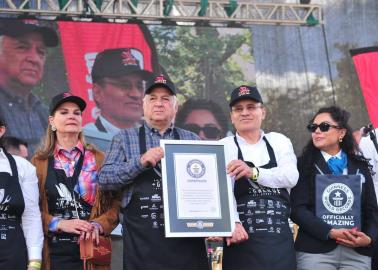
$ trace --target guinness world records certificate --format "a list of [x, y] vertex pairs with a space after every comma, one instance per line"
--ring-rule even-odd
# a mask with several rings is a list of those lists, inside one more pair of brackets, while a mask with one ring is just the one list
[[234, 228], [234, 209], [232, 183], [226, 172], [225, 149], [223, 143], [210, 141], [170, 140], [161, 140], [160, 144], [164, 151], [165, 155], [162, 161], [162, 175], [165, 230], [166, 237], [199, 237], [222, 236], [231, 236]]

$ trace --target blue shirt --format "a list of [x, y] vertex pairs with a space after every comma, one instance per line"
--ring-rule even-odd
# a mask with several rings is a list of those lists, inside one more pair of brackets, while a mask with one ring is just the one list
[[[136, 177], [143, 172], [149, 169], [142, 166], [140, 159], [139, 134], [139, 128], [130, 128], [122, 130], [116, 135], [112, 139], [103, 164], [98, 176], [100, 188], [104, 190], [123, 190], [122, 207], [126, 207], [131, 198], [133, 189], [131, 184]], [[149, 127], [145, 122], [144, 124], [146, 137], [146, 149], [160, 146], [160, 140], [165, 139], [174, 140], [173, 127], [167, 129], [162, 136], [156, 129]], [[179, 135], [181, 140], [199, 140], [199, 137], [193, 133], [180, 128], [175, 127]]]
[[6, 136], [13, 136], [21, 139], [27, 142], [29, 151], [31, 155], [35, 152], [42, 138], [44, 137], [48, 121], [48, 108], [43, 104], [39, 98], [30, 93], [27, 97], [23, 98], [14, 94], [10, 90], [7, 91], [0, 87], [0, 111], [5, 121], [7, 128]]

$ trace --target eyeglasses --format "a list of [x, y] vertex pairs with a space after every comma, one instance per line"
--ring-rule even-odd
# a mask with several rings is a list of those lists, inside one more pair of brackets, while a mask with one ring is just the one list
[[240, 106], [236, 106], [232, 108], [232, 111], [239, 114], [243, 112], [245, 108], [248, 112], [254, 112], [258, 109], [262, 107], [261, 105], [247, 105], [246, 107]]
[[139, 81], [134, 82], [130, 80], [121, 80], [107, 79], [107, 78], [102, 80], [103, 83], [112, 85], [118, 88], [126, 90], [130, 90], [134, 88], [138, 89], [141, 92], [145, 91], [144, 90], [144, 85], [142, 80], [137, 80]]
[[341, 127], [334, 125], [332, 125], [326, 122], [323, 122], [319, 124], [312, 123], [307, 125], [308, 132], [309, 131], [313, 133], [319, 128], [321, 132], [327, 132], [331, 128], [341, 129]]
[[211, 139], [209, 140], [215, 139], [219, 139], [221, 134], [221, 130], [216, 127], [212, 126], [208, 124], [202, 127], [196, 124], [186, 124], [182, 127], [185, 129], [193, 132], [199, 135], [200, 131], [202, 130], [207, 139]]

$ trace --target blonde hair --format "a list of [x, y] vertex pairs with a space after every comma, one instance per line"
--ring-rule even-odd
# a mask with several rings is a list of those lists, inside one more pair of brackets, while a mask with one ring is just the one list
[[[53, 156], [54, 151], [57, 140], [56, 132], [52, 131], [51, 125], [49, 124], [46, 130], [46, 133], [43, 139], [40, 144], [40, 146], [36, 152], [35, 156], [40, 159], [47, 159], [51, 156]], [[86, 149], [90, 151], [93, 150], [97, 150], [94, 146], [90, 144], [86, 144], [84, 136], [82, 131], [80, 131], [78, 135], [78, 141], [79, 141], [84, 145]]]

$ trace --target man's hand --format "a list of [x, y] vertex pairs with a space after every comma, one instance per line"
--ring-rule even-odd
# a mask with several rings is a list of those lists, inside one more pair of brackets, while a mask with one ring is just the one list
[[240, 179], [241, 177], [245, 177], [250, 178], [252, 175], [252, 168], [249, 167], [244, 161], [240, 160], [232, 160], [227, 166], [227, 173], [232, 177], [236, 176], [235, 177], [236, 180]]
[[226, 240], [227, 246], [231, 246], [229, 245], [234, 244], [240, 243], [244, 241], [248, 240], [249, 237], [243, 226], [238, 222], [235, 223], [235, 228], [233, 232], [231, 237], [227, 237]]
[[359, 247], [363, 247], [367, 246], [371, 244], [371, 238], [364, 233], [355, 229], [351, 229], [343, 232], [344, 236], [344, 238], [337, 238], [336, 241], [339, 244], [349, 247], [354, 248]]
[[150, 149], [143, 154], [140, 159], [141, 162], [143, 167], [155, 167], [160, 160], [164, 157], [164, 151], [162, 147], [155, 147]]

